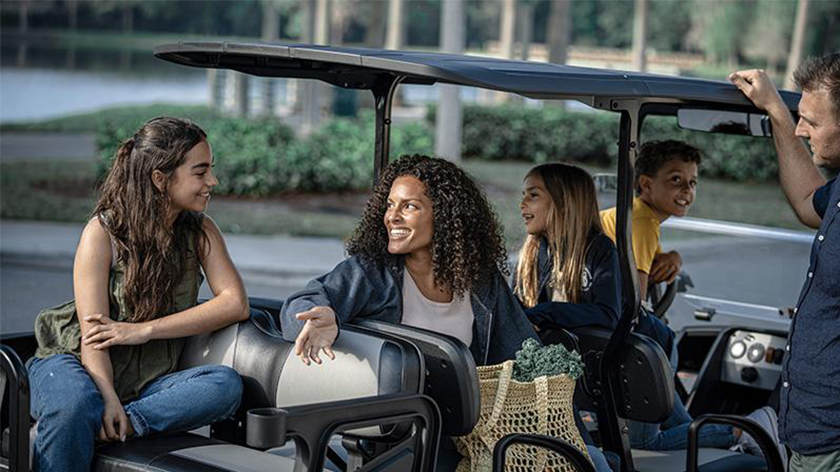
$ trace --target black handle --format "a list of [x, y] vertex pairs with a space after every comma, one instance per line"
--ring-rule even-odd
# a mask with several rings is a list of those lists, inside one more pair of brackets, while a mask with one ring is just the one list
[[686, 472], [698, 472], [698, 445], [700, 428], [707, 424], [727, 424], [742, 429], [742, 434], [749, 434], [756, 441], [762, 452], [768, 467], [768, 472], [781, 472], [785, 471], [780, 454], [773, 441], [765, 430], [756, 422], [744, 417], [733, 415], [706, 414], [698, 417], [690, 424], [688, 432], [688, 448], [686, 458]]
[[29, 470], [29, 439], [30, 405], [30, 392], [28, 374], [24, 365], [17, 353], [10, 346], [0, 345], [0, 365], [2, 371], [9, 383], [9, 427], [10, 431], [9, 440], [9, 470]]
[[548, 449], [567, 459], [573, 466], [577, 470], [583, 472], [596, 472], [594, 466], [580, 450], [566, 441], [556, 438], [544, 435], [512, 433], [505, 436], [496, 443], [493, 453], [493, 472], [503, 472], [505, 468], [505, 458], [507, 449], [514, 444], [522, 444], [540, 447]]

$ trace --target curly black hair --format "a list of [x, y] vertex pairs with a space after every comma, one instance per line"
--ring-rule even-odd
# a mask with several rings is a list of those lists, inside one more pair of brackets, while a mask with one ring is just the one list
[[425, 185], [425, 195], [432, 201], [433, 220], [432, 257], [434, 279], [439, 287], [450, 290], [459, 297], [469, 290], [490, 281], [494, 271], [498, 270], [507, 275], [507, 256], [501, 226], [484, 193], [466, 172], [454, 164], [443, 159], [416, 154], [403, 156], [386, 167], [368, 202], [358, 225], [346, 244], [346, 251], [352, 256], [357, 255], [370, 261], [395, 267], [401, 265], [404, 256], [390, 254], [387, 250], [389, 240], [387, 230], [383, 222], [387, 207], [387, 201], [393, 181], [402, 176], [413, 176]]
[[641, 193], [640, 177], [643, 175], [654, 178], [662, 167], [673, 160], [679, 159], [684, 162], [693, 162], [699, 167], [702, 161], [702, 153], [698, 148], [682, 141], [672, 140], [666, 140], [662, 141], [652, 141], [644, 143], [641, 148], [639, 156], [635, 162], [635, 179], [634, 184], [637, 195]]

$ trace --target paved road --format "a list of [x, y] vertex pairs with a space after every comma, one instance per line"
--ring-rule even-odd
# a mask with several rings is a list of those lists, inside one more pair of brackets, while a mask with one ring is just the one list
[[[795, 305], [808, 268], [810, 244], [760, 240], [747, 240], [729, 237], [720, 237], [680, 243], [669, 246], [664, 244], [666, 250], [673, 249], [680, 251], [684, 261], [683, 268], [692, 279], [694, 287], [689, 289], [690, 294], [776, 308], [791, 307]], [[694, 320], [694, 306], [678, 299], [669, 314], [672, 327], [676, 330], [686, 325], [704, 324]], [[738, 310], [744, 313], [758, 313], [769, 321], [786, 324], [781, 318], [774, 313], [743, 307]], [[733, 318], [726, 315], [716, 316], [715, 323], [727, 325], [733, 323]], [[767, 328], [767, 323], [758, 318], [749, 325]]]
[[[772, 242], [759, 244], [722, 238], [716, 241], [685, 243], [673, 246], [683, 254], [686, 269], [695, 284], [689, 293], [703, 296], [775, 307], [794, 306], [807, 268], [808, 245]], [[0, 330], [7, 332], [31, 329], [35, 314], [42, 308], [60, 303], [72, 297], [71, 261], [66, 258], [52, 260], [45, 258], [24, 260], [6, 255], [0, 261]], [[304, 284], [306, 277], [290, 278], [267, 272], [249, 270], [242, 272], [250, 296], [284, 298]], [[677, 329], [688, 324], [698, 324], [693, 318], [694, 307], [678, 299], [670, 316], [673, 327]], [[210, 296], [205, 285], [201, 296]], [[726, 317], [720, 317], [715, 322], [725, 322]]]

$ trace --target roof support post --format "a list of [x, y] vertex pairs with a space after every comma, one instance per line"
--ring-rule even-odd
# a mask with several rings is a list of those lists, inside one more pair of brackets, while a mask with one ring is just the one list
[[605, 449], [618, 454], [622, 460], [622, 471], [634, 471], [627, 427], [618, 415], [626, 407], [616, 404], [617, 392], [621, 387], [617, 382], [621, 374], [618, 365], [618, 349], [631, 330], [634, 320], [638, 317], [640, 306], [640, 292], [635, 262], [632, 250], [632, 212], [634, 192], [634, 162], [638, 154], [640, 125], [640, 102], [635, 100], [613, 100], [610, 104], [610, 109], [621, 112], [620, 125], [618, 159], [618, 178], [616, 224], [616, 241], [622, 280], [622, 308], [619, 322], [604, 351], [599, 367], [598, 377], [603, 388], [603, 393], [598, 409], [604, 411], [604, 418], [599, 414], [599, 423], [606, 433], [602, 435]]
[[382, 171], [389, 161], [390, 134], [392, 105], [396, 90], [398, 86], [405, 78], [404, 76], [397, 76], [389, 75], [387, 76], [381, 76], [377, 78], [371, 89], [375, 102], [375, 132], [374, 155], [374, 175], [373, 186], [377, 185]]

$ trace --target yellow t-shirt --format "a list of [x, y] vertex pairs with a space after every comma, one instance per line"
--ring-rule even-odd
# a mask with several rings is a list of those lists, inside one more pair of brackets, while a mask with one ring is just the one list
[[[655, 255], [662, 251], [660, 244], [660, 221], [652, 209], [637, 196], [633, 202], [632, 242], [635, 261], [637, 269], [649, 275]], [[616, 242], [616, 207], [600, 211], [601, 221], [605, 234]]]

